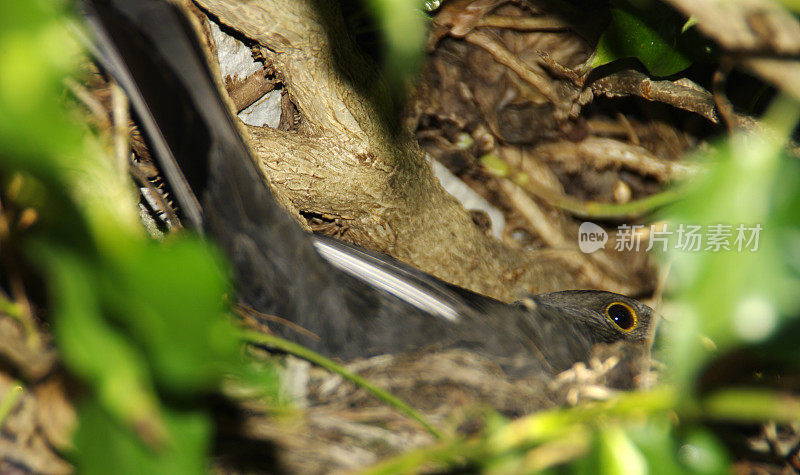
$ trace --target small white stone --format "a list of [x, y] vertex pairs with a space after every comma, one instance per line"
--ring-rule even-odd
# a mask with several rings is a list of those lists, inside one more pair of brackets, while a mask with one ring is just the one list
[[213, 38], [216, 43], [221, 74], [223, 78], [230, 77], [234, 80], [243, 80], [257, 71], [261, 70], [264, 67], [253, 59], [250, 48], [235, 38], [226, 34], [214, 23], [210, 21], [210, 26]]
[[251, 105], [239, 113], [238, 116], [244, 123], [253, 126], [267, 126], [273, 128], [277, 128], [280, 122], [281, 112], [281, 90], [273, 90]]

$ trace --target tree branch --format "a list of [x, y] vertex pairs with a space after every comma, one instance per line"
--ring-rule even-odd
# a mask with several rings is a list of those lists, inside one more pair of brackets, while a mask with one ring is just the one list
[[[346, 34], [347, 30], [338, 12], [312, 9], [309, 2], [265, 0], [242, 3], [229, 0], [197, 0], [198, 4], [226, 25], [261, 44], [302, 117], [297, 129], [286, 132], [250, 126], [252, 143], [263, 171], [271, 183], [300, 210], [342, 219], [348, 228], [344, 238], [361, 245], [384, 252], [447, 281], [503, 300], [515, 300], [525, 293], [593, 285], [578, 276], [571, 275], [559, 259], [547, 256], [533, 256], [522, 251], [509, 249], [477, 228], [459, 202], [442, 189], [423, 153], [409, 133], [382, 119], [385, 92], [379, 80], [365, 85], [365, 78], [376, 78], [374, 66], [358, 54], [349, 38], [329, 35]], [[336, 65], [344, 63], [348, 72], [339, 71]], [[321, 1], [326, 9], [336, 6]]]

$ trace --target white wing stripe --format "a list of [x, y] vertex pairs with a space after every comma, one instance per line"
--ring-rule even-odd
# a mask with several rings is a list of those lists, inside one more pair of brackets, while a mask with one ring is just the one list
[[430, 294], [414, 283], [341, 249], [336, 248], [328, 243], [314, 239], [313, 243], [318, 253], [335, 267], [371, 285], [379, 288], [395, 296], [419, 309], [453, 322], [459, 321], [459, 313], [455, 308]]

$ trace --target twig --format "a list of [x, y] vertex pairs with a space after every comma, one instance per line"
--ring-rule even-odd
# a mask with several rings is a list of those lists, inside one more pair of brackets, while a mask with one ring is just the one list
[[573, 254], [574, 258], [569, 262], [576, 270], [581, 272], [591, 284], [608, 288], [610, 283], [618, 293], [630, 293], [631, 289], [629, 285], [624, 284], [609, 276], [607, 272], [603, 272], [592, 260], [598, 261], [604, 267], [613, 268], [613, 264], [605, 254], [600, 253], [586, 254], [579, 252], [575, 243], [569, 242], [564, 238], [564, 233], [554, 227], [536, 202], [526, 194], [522, 188], [508, 179], [500, 178], [500, 187], [514, 206], [531, 225], [537, 233], [549, 246], [554, 248], [569, 249]]
[[[719, 118], [717, 104], [713, 95], [707, 91], [696, 85], [690, 86], [679, 80], [673, 82], [668, 80], [654, 81], [644, 74], [637, 71], [628, 70], [611, 74], [595, 81], [589, 86], [594, 93], [609, 97], [636, 96], [654, 102], [658, 102], [701, 115], [715, 124], [719, 124]], [[733, 112], [732, 108], [728, 120], [738, 128], [749, 130], [758, 128], [757, 122], [751, 117]]]
[[112, 81], [110, 85], [111, 93], [112, 118], [113, 126], [113, 146], [117, 172], [120, 176], [124, 176], [127, 170], [130, 159], [130, 150], [128, 125], [130, 121], [129, 108], [129, 102], [126, 94], [123, 90], [116, 82]]
[[275, 89], [278, 80], [266, 78], [267, 70], [260, 70], [250, 75], [243, 81], [234, 85], [228, 92], [235, 105], [237, 113], [241, 112], [266, 94]]
[[614, 139], [598, 137], [590, 137], [579, 142], [571, 142], [565, 141], [549, 143], [536, 148], [533, 153], [544, 160], [557, 161], [568, 167], [578, 168], [582, 165], [581, 160], [576, 160], [576, 157], [590, 162], [597, 168], [603, 168], [611, 166], [623, 167], [644, 175], [652, 176], [663, 182], [671, 179], [695, 175], [700, 169], [699, 167], [660, 159], [643, 147], [624, 143]]
[[607, 203], [592, 201], [583, 201], [556, 191], [540, 183], [536, 182], [534, 178], [519, 171], [513, 174], [516, 183], [529, 193], [543, 200], [550, 205], [580, 217], [602, 219], [617, 219], [638, 217], [665, 205], [678, 201], [683, 194], [675, 190], [668, 190], [651, 195], [645, 198], [624, 203]]
[[[18, 321], [22, 326], [26, 335], [27, 342], [30, 347], [37, 350], [41, 347], [41, 343], [37, 329], [33, 319], [29, 304], [26, 297], [21, 301], [13, 302], [0, 290], [0, 313], [3, 313]], [[16, 283], [14, 286], [20, 285]]]
[[563, 230], [554, 228], [552, 220], [548, 218], [535, 200], [528, 196], [528, 192], [550, 205], [570, 211], [577, 215], [595, 218], [619, 218], [639, 215], [677, 199], [680, 195], [678, 190], [664, 192], [641, 200], [620, 204], [585, 202], [569, 197], [543, 182], [536, 182], [532, 176], [517, 169], [506, 161], [502, 161], [506, 174], [498, 177], [501, 189], [513, 205], [528, 222], [539, 236], [552, 248], [568, 249], [575, 257], [569, 262], [589, 280], [597, 285], [606, 287], [611, 280], [619, 293], [629, 293], [631, 287], [612, 277], [612, 269], [617, 267], [606, 253], [578, 253], [576, 243], [566, 240]]
[[736, 126], [737, 122], [735, 118], [734, 107], [725, 95], [724, 90], [727, 76], [727, 72], [717, 68], [713, 75], [712, 82], [713, 99], [729, 131], [733, 131]]
[[236, 303], [234, 306], [235, 311], [242, 316], [251, 318], [260, 323], [259, 318], [287, 326], [298, 333], [317, 341], [321, 340], [318, 335], [299, 325], [286, 319], [273, 315], [266, 314], [258, 311], [246, 305]]
[[789, 452], [786, 458], [791, 467], [797, 472], [800, 472], [800, 442], [798, 442]]
[[627, 132], [629, 141], [634, 145], [638, 146], [641, 144], [638, 136], [630, 122], [625, 115], [618, 111], [617, 116], [619, 121]]
[[269, 335], [249, 330], [244, 330], [240, 334], [244, 341], [254, 344], [264, 345], [272, 349], [285, 352], [306, 360], [342, 377], [368, 392], [380, 400], [390, 405], [418, 422], [437, 439], [443, 439], [442, 434], [411, 406], [392, 394], [376, 386], [359, 375], [354, 374], [327, 358], [301, 345], [294, 343], [273, 335]]
[[762, 55], [776, 55], [789, 58], [796, 58], [800, 53], [800, 25], [794, 15], [785, 7], [788, 3], [765, 0], [734, 1], [698, 0], [666, 0], [686, 16], [695, 18], [698, 29], [714, 40], [726, 51]]
[[637, 71], [621, 71], [604, 77], [592, 82], [589, 86], [595, 94], [604, 95], [608, 97], [637, 96], [650, 101], [664, 103], [674, 107], [699, 114], [715, 124], [719, 122], [713, 98], [710, 93], [676, 83], [668, 80], [654, 81], [644, 74]]
[[68, 77], [64, 79], [64, 83], [70, 91], [89, 111], [101, 128], [107, 128], [112, 126], [105, 108], [98, 99], [87, 90], [88, 89], [73, 79]]
[[557, 77], [560, 77], [571, 81], [573, 85], [582, 90], [586, 79], [585, 73], [589, 70], [590, 67], [587, 62], [575, 68], [570, 68], [561, 64], [557, 61], [546, 51], [538, 50], [537, 54], [539, 58], [539, 64]]
[[750, 70], [768, 83], [772, 84], [791, 96], [795, 101], [800, 100], [800, 82], [795, 79], [800, 76], [800, 61], [767, 57], [744, 57], [736, 59], [744, 68]]
[[475, 26], [482, 27], [490, 27], [529, 31], [564, 31], [569, 29], [573, 26], [557, 18], [538, 16], [540, 17], [524, 17], [500, 15], [488, 15], [479, 19]]
[[[585, 124], [589, 135], [599, 136], [622, 137], [629, 138], [630, 131], [618, 120], [613, 121], [607, 118], [597, 117], [587, 118]], [[632, 123], [630, 127], [634, 127]]]
[[559, 248], [570, 247], [564, 238], [563, 233], [560, 229], [555, 228], [551, 219], [549, 219], [538, 205], [526, 195], [522, 188], [508, 179], [500, 178], [500, 185], [503, 192], [514, 206], [528, 222], [547, 245], [554, 248]]
[[457, 38], [462, 38], [477, 26], [478, 21], [498, 6], [497, 0], [470, 0], [466, 8], [462, 2], [445, 2], [441, 9], [434, 18], [433, 23], [433, 27], [429, 36], [427, 44], [427, 49], [432, 52], [436, 45], [443, 37], [448, 35]]
[[777, 427], [774, 421], [767, 421], [762, 426], [762, 432], [764, 439], [767, 443], [772, 456], [777, 459], [785, 459], [786, 454], [782, 449], [778, 434]]
[[472, 31], [464, 37], [465, 41], [481, 48], [490, 53], [497, 62], [507, 67], [516, 74], [525, 82], [530, 85], [538, 91], [553, 104], [559, 103], [559, 98], [550, 81], [541, 74], [534, 71], [531, 67], [520, 60], [517, 55], [512, 54], [504, 45], [487, 34], [480, 31]]

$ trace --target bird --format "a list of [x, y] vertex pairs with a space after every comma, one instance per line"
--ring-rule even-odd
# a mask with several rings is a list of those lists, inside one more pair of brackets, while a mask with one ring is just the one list
[[635, 299], [606, 291], [570, 290], [534, 295], [509, 304], [452, 285], [377, 252], [302, 230], [274, 199], [214, 81], [193, 27], [178, 7], [162, 0], [83, 0], [81, 7], [91, 38], [88, 45], [99, 63], [126, 91], [138, 121], [187, 225], [216, 243], [230, 261], [239, 303], [261, 314], [278, 316], [292, 325], [270, 324], [270, 330], [328, 356], [344, 361], [388, 353], [395, 354], [427, 348], [462, 348], [493, 359], [506, 371], [553, 374], [588, 358], [594, 344], [619, 342], [637, 347], [648, 346], [655, 311]]

